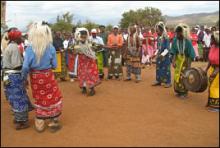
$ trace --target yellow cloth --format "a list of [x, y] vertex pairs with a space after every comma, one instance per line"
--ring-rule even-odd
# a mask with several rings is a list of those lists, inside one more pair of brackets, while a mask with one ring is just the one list
[[[208, 85], [210, 85], [209, 92], [210, 92], [209, 97], [214, 98], [218, 98], [219, 100], [219, 72], [211, 84]], [[214, 70], [215, 69], [211, 66], [209, 69], [208, 74], [210, 76]]]
[[174, 74], [174, 81], [177, 83], [179, 83], [179, 81], [182, 69], [183, 64], [185, 60], [185, 56], [183, 55], [177, 54], [175, 63], [176, 65], [175, 71]]
[[59, 52], [56, 53], [57, 59], [57, 67], [54, 71], [53, 69], [53, 72], [61, 72], [61, 53]]

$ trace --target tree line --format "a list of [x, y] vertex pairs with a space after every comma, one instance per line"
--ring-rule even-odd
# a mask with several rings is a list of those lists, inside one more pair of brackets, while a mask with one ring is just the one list
[[[122, 17], [119, 24], [121, 28], [126, 28], [131, 24], [137, 24], [141, 26], [146, 26], [153, 27], [159, 21], [165, 21], [160, 10], [156, 8], [150, 7], [145, 7], [144, 9], [130, 10], [122, 14]], [[72, 32], [74, 27], [75, 28], [80, 27], [84, 27], [91, 31], [92, 28], [96, 28], [100, 25], [102, 25], [103, 24], [98, 24], [89, 20], [86, 20], [83, 24], [80, 19], [78, 22], [74, 23], [73, 20], [74, 14], [70, 13], [71, 12], [67, 12], [65, 13], [57, 16], [56, 21], [55, 23], [51, 24], [50, 25], [53, 31], [57, 31]], [[111, 31], [113, 27], [113, 24], [109, 24], [105, 27], [107, 31]]]
[[[162, 14], [161, 10], [157, 8], [151, 7], [146, 7], [144, 8], [142, 10], [142, 8], [135, 10], [131, 10], [127, 11], [122, 14], [122, 17], [119, 23], [120, 27], [126, 29], [124, 28], [128, 28], [128, 26], [132, 24], [136, 24], [140, 26], [141, 27], [154, 27], [158, 21], [163, 21], [166, 23], [165, 17]], [[96, 28], [100, 25], [102, 25], [103, 24], [98, 24], [89, 20], [86, 20], [83, 24], [80, 19], [79, 21], [74, 23], [73, 20], [74, 14], [70, 13], [71, 12], [67, 12], [65, 13], [57, 16], [56, 21], [55, 23], [49, 24], [53, 31], [72, 32], [73, 32], [74, 28], [80, 27], [84, 27], [91, 31], [92, 28]], [[110, 24], [106, 26], [106, 30], [109, 31], [111, 31], [114, 25]], [[219, 19], [216, 23], [216, 26], [219, 26]]]

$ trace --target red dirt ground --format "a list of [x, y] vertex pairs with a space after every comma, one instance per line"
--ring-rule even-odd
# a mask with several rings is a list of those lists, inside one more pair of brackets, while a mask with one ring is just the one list
[[[189, 93], [189, 97], [185, 100], [180, 100], [174, 96], [173, 88], [153, 87], [151, 85], [155, 77], [155, 66], [143, 68], [142, 75], [142, 82], [136, 84], [134, 81], [128, 82], [119, 81], [115, 80], [105, 81], [95, 89], [97, 93], [94, 97], [87, 97], [82, 95], [77, 82], [59, 82], [59, 86], [64, 97], [63, 102], [63, 113], [60, 119], [63, 126], [61, 130], [56, 133], [51, 133], [47, 130], [43, 133], [38, 133], [33, 129], [34, 117], [34, 112], [30, 112], [30, 121], [31, 127], [25, 130], [17, 131], [13, 128], [12, 117], [10, 111], [10, 107], [4, 96], [3, 87], [1, 90], [1, 146], [51, 146], [137, 146], [164, 146], [168, 147], [181, 146], [205, 146], [209, 147], [214, 146], [219, 146], [219, 113], [208, 112], [205, 107], [207, 100], [207, 91], [203, 93]], [[206, 63], [194, 63], [193, 65], [205, 67]]]

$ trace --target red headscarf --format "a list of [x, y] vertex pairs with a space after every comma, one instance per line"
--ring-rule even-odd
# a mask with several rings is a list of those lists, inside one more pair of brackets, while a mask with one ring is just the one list
[[18, 30], [13, 30], [8, 33], [8, 37], [10, 41], [14, 41], [22, 37], [22, 33]]

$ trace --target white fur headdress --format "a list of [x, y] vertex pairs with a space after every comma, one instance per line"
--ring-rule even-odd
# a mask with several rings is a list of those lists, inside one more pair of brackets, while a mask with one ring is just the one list
[[80, 31], [86, 31], [87, 33], [87, 40], [89, 36], [89, 33], [88, 29], [81, 27], [83, 28], [76, 28], [75, 34], [75, 38], [77, 41], [80, 40], [81, 36]]
[[183, 32], [184, 39], [185, 38], [190, 39], [190, 28], [187, 24], [181, 23], [177, 25], [175, 29], [175, 32], [177, 28], [180, 27], [182, 28]]
[[53, 42], [52, 35], [50, 27], [46, 24], [44, 23], [46, 22], [40, 21], [42, 22], [37, 22], [32, 24], [29, 31], [28, 35], [28, 39], [31, 45], [33, 50], [36, 55], [37, 61], [39, 63], [41, 58], [43, 55], [45, 51], [48, 46], [49, 45]]
[[165, 24], [161, 21], [159, 22], [155, 25], [155, 29], [156, 31], [158, 27], [164, 28], [163, 29], [163, 36], [166, 36], [167, 34], [166, 28]]

